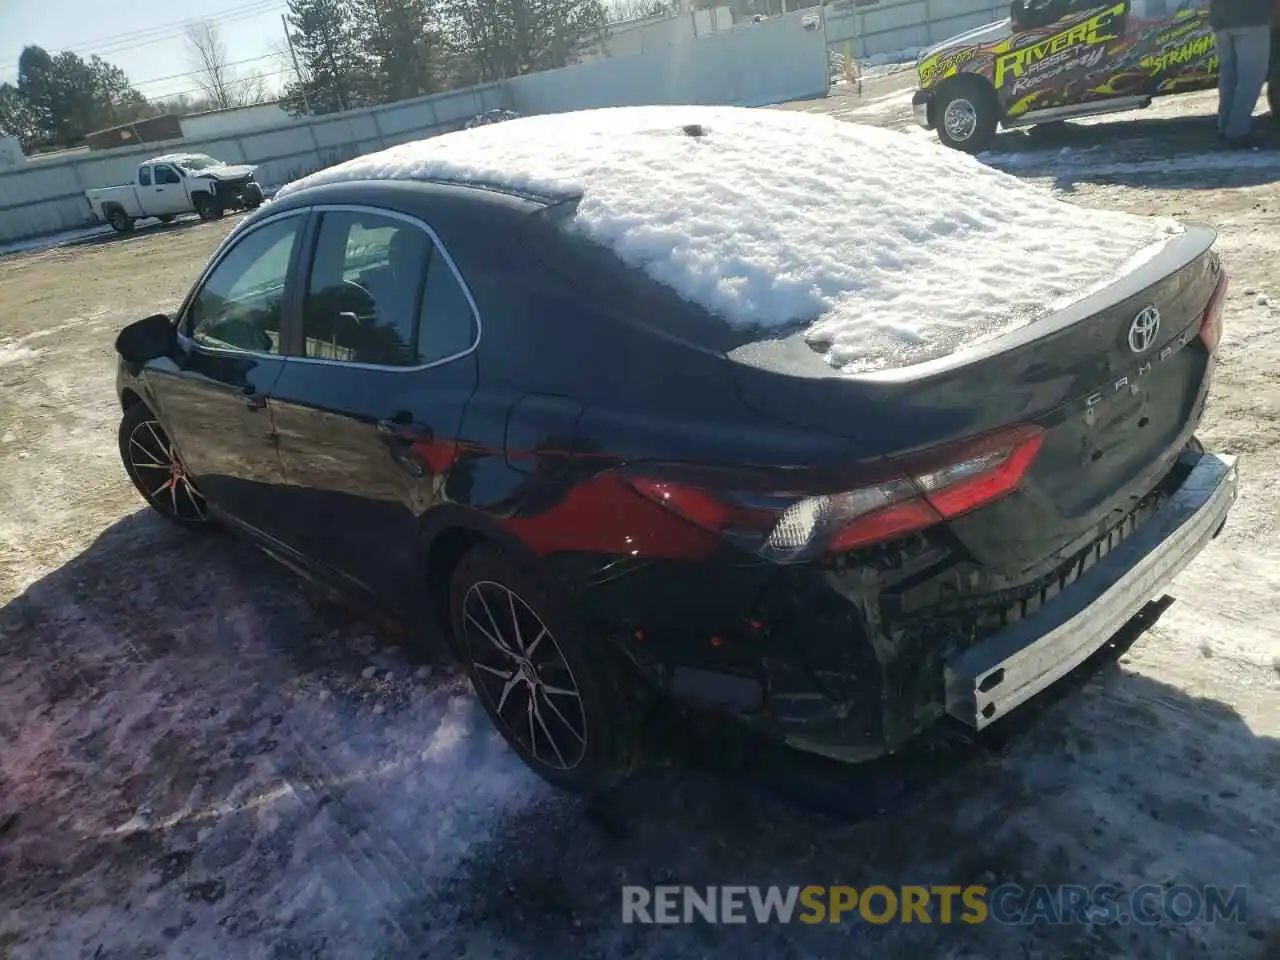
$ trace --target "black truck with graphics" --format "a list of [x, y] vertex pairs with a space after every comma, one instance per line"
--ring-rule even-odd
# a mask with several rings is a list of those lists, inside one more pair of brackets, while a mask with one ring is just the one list
[[[1155, 97], [1211, 88], [1218, 82], [1218, 58], [1208, 16], [1208, 0], [1013, 0], [1009, 18], [959, 35], [925, 52], [917, 64], [918, 88], [913, 100], [914, 117], [921, 126], [936, 131], [944, 144], [973, 154], [987, 148], [998, 127], [1013, 128], [1147, 107]], [[1272, 78], [1280, 79], [1279, 43], [1273, 42]], [[1268, 84], [1273, 115], [1279, 113], [1274, 84]]]

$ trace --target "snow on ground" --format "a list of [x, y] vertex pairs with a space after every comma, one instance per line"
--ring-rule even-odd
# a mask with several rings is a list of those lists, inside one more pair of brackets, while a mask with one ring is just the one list
[[[311, 185], [356, 179], [446, 179], [498, 185], [551, 196], [582, 195], [575, 223], [582, 231], [687, 298], [740, 327], [786, 331], [802, 328], [831, 364], [849, 373], [873, 370], [945, 355], [980, 338], [1036, 320], [1051, 301], [1063, 302], [1114, 277], [1125, 260], [1178, 230], [1175, 223], [1071, 207], [967, 157], [895, 133], [799, 112], [698, 107], [614, 109], [526, 118], [404, 145], [333, 166], [280, 189], [281, 197]], [[686, 136], [681, 126], [701, 124], [701, 136]]]
[[18, 241], [0, 243], [0, 256], [18, 253], [37, 251], [70, 243], [79, 242], [93, 238], [110, 236], [111, 229], [102, 225], [94, 225]]
[[[1064, 127], [1000, 134], [991, 149], [978, 158], [996, 168], [1023, 176], [1051, 176], [1066, 184], [1078, 174], [1089, 180], [1121, 179], [1134, 184], [1146, 180], [1194, 182], [1205, 177], [1265, 179], [1269, 171], [1280, 170], [1280, 143], [1249, 151], [1226, 151], [1218, 148], [1213, 135], [1217, 96], [1215, 90], [1158, 99], [1149, 108], [1070, 121]], [[1266, 102], [1261, 97], [1257, 110], [1259, 124], [1266, 125]]]
[[847, 98], [838, 108], [831, 110], [829, 115], [840, 120], [851, 120], [857, 122], [872, 122], [879, 117], [900, 113], [904, 107], [909, 108], [913, 93], [910, 89], [891, 93], [883, 94], [868, 98]]
[[[461, 677], [445, 669], [418, 666], [361, 621], [300, 593], [295, 579], [252, 550], [218, 536], [192, 539], [138, 509], [137, 497], [123, 482], [114, 439], [118, 411], [111, 388], [111, 340], [131, 314], [80, 300], [70, 312], [21, 329], [52, 296], [64, 305], [78, 294], [61, 283], [69, 251], [49, 251], [0, 273], [0, 293], [15, 312], [5, 319], [9, 362], [0, 370], [0, 659], [0, 693], [0, 956], [127, 960], [160, 955], [188, 958], [366, 956], [415, 953], [433, 934], [405, 918], [423, 894], [451, 877], [513, 817], [546, 802], [549, 792], [506, 748]], [[178, 294], [214, 239], [196, 231], [152, 242], [153, 284], [120, 301]], [[117, 293], [111, 274], [89, 272], [80, 292]], [[135, 257], [121, 244], [76, 251], [80, 257]], [[35, 273], [47, 273], [51, 286], [27, 285]], [[249, 954], [239, 946], [252, 938], [265, 945]], [[187, 245], [185, 256], [159, 247]]]
[[40, 351], [11, 342], [0, 342], [0, 366], [5, 366], [36, 358], [40, 355]]

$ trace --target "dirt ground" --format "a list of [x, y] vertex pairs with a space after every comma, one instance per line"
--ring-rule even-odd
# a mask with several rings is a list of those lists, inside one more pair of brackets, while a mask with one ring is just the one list
[[[1040, 137], [1006, 133], [983, 160], [1088, 205], [1213, 223], [1232, 281], [1222, 359], [1202, 435], [1208, 447], [1242, 456], [1242, 496], [1223, 535], [1170, 588], [1176, 600], [1145, 632], [1127, 638], [1013, 733], [973, 753], [886, 818], [848, 821], [802, 810], [704, 758], [644, 774], [618, 817], [602, 819], [538, 783], [509, 753], [452, 670], [415, 664], [370, 624], [315, 598], [290, 574], [229, 537], [178, 532], [144, 511], [118, 462], [112, 340], [123, 323], [176, 304], [231, 222], [149, 228], [127, 238], [0, 257], [0, 893], [0, 958], [692, 957], [1280, 957], [1280, 376], [1280, 152], [1222, 155], [1210, 149], [1209, 101], [1191, 96], [1150, 111]], [[1238, 922], [1038, 925], [624, 926], [621, 884], [1006, 884], [1246, 886], [1247, 912]], [[912, 131], [901, 84], [794, 106]], [[880, 776], [853, 768], [823, 773], [834, 797], [860, 797]]]

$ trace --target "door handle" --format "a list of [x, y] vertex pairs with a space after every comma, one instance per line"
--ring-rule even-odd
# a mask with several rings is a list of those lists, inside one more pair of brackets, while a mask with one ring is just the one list
[[429, 443], [434, 437], [433, 431], [429, 426], [414, 422], [391, 419], [385, 419], [377, 422], [377, 429], [380, 434], [387, 438], [411, 443], [424, 441]]

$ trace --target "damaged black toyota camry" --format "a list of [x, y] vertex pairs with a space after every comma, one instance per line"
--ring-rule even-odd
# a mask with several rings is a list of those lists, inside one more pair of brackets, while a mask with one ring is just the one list
[[620, 109], [510, 120], [362, 157], [295, 183], [229, 234], [174, 316], [156, 315], [126, 328], [117, 340], [123, 465], [151, 507], [184, 526], [232, 526], [295, 569], [376, 605], [451, 646], [500, 732], [533, 770], [562, 787], [585, 790], [615, 780], [633, 765], [642, 703], [717, 709], [801, 749], [852, 762], [898, 750], [944, 718], [980, 729], [1007, 715], [1086, 659], [1147, 604], [1222, 529], [1237, 489], [1235, 460], [1203, 451], [1196, 439], [1220, 339], [1226, 278], [1209, 230], [1072, 207], [961, 155], [903, 135], [786, 111], [670, 107]]

